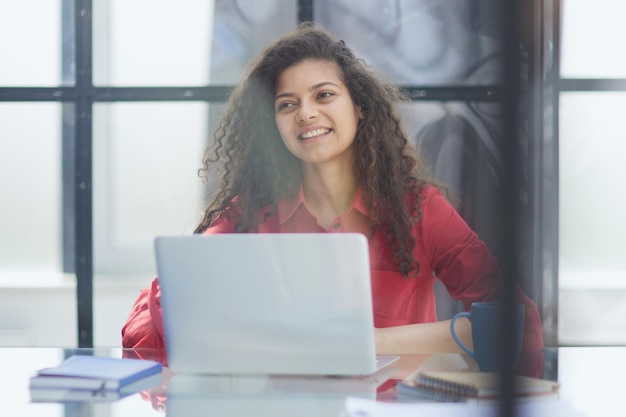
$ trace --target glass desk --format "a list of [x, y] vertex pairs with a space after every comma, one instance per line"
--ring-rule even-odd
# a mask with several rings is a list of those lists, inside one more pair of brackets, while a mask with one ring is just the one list
[[[251, 376], [208, 376], [204, 377], [174, 376], [165, 368], [163, 386], [133, 395], [114, 402], [57, 403], [31, 403], [28, 385], [29, 378], [39, 369], [56, 365], [69, 356], [77, 352], [102, 356], [121, 357], [129, 354], [121, 349], [0, 348], [2, 415], [14, 417], [114, 417], [131, 416], [135, 417], [164, 415], [175, 417], [194, 415], [241, 416], [296, 416], [343, 417], [346, 397], [358, 397], [389, 402], [397, 401], [391, 381], [380, 383], [388, 378], [402, 379], [433, 359], [435, 355], [405, 355], [392, 365], [393, 369], [379, 381], [368, 379], [354, 381], [338, 378]], [[566, 402], [586, 417], [602, 417], [623, 416], [623, 377], [626, 373], [626, 347], [565, 347], [543, 350], [543, 377], [560, 381], [561, 385], [557, 401]]]

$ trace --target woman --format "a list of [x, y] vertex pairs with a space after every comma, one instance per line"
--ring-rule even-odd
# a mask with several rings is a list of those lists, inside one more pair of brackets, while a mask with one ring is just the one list
[[[471, 231], [430, 178], [427, 166], [414, 152], [395, 110], [395, 104], [403, 99], [397, 89], [386, 83], [353, 54], [345, 44], [311, 24], [303, 24], [293, 33], [282, 38], [267, 48], [251, 66], [245, 79], [234, 91], [215, 133], [215, 145], [204, 158], [204, 173], [213, 172], [221, 181], [195, 233], [270, 232], [360, 232], [368, 237], [370, 250], [377, 353], [451, 352], [460, 350], [450, 335], [449, 321], [436, 321], [433, 274], [444, 283], [450, 294], [468, 309], [472, 302], [497, 299], [501, 288], [496, 262], [483, 242]], [[151, 288], [143, 291], [137, 300], [122, 331], [124, 347], [164, 348], [159, 286], [156, 278]], [[525, 350], [536, 350], [543, 346], [540, 318], [535, 304], [524, 295], [519, 294], [526, 305]], [[471, 347], [470, 327], [468, 321], [458, 321], [457, 335]]]

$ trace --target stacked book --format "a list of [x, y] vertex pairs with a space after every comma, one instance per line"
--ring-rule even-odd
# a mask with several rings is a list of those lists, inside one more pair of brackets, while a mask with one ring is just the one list
[[57, 366], [40, 370], [30, 378], [30, 397], [32, 402], [61, 402], [110, 401], [119, 399], [135, 393], [161, 385], [163, 381], [162, 372], [162, 365], [158, 362], [147, 360], [76, 355], [70, 357]]

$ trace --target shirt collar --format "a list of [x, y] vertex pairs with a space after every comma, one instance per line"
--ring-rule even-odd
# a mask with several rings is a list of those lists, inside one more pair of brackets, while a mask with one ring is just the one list
[[282, 224], [286, 221], [293, 216], [297, 209], [301, 206], [305, 206], [305, 203], [302, 185], [300, 185], [298, 193], [293, 195], [289, 197], [283, 198], [279, 203], [278, 207], [279, 223]]
[[[299, 207], [302, 206], [306, 209], [306, 202], [304, 196], [303, 187], [301, 183], [297, 193], [290, 197], [286, 197], [279, 202], [278, 211], [280, 224], [282, 224], [292, 217]], [[355, 209], [367, 217], [370, 216], [363, 198], [361, 187], [358, 187], [355, 194], [353, 201], [348, 211]]]

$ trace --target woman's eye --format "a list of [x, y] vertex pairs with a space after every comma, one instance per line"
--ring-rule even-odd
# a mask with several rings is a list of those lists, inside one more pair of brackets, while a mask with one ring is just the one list
[[289, 102], [282, 102], [277, 105], [277, 110], [281, 110], [289, 108], [293, 106], [293, 103]]
[[333, 93], [325, 91], [318, 94], [318, 98], [320, 98], [321, 99], [330, 97], [334, 95]]

